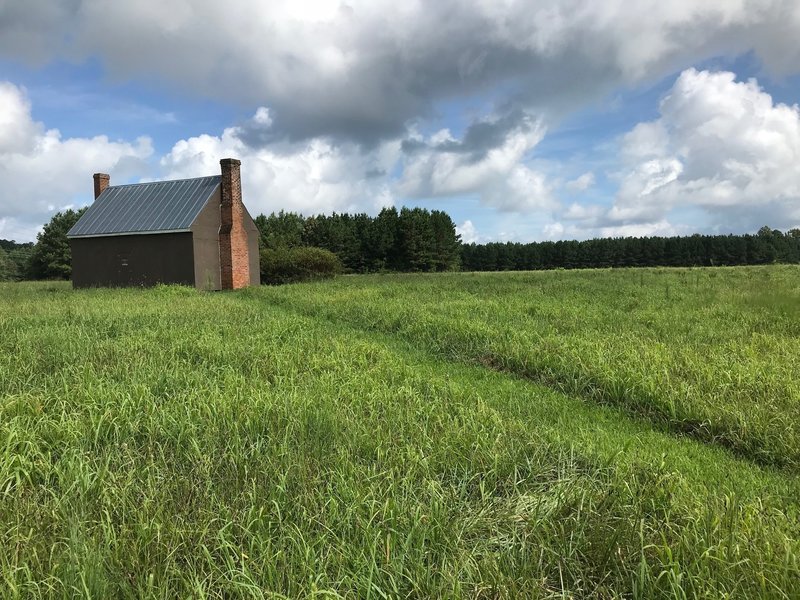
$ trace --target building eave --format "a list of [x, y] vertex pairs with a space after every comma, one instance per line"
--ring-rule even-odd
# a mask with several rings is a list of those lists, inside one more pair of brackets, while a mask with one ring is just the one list
[[67, 235], [68, 239], [79, 239], [105, 237], [113, 237], [137, 235], [151, 235], [175, 233], [189, 233], [193, 230], [189, 228], [184, 228], [180, 229], [176, 229], [152, 231], [142, 231], [120, 232], [95, 234], [83, 235], [72, 235], [74, 236]]

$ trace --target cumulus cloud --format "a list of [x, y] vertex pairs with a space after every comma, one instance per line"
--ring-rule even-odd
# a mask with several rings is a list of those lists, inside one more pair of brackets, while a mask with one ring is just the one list
[[754, 231], [766, 223], [783, 229], [798, 227], [800, 220], [800, 108], [776, 102], [761, 88], [756, 80], [738, 81], [732, 72], [701, 71], [691, 68], [682, 72], [660, 103], [658, 119], [638, 124], [621, 138], [617, 171], [612, 174], [619, 184], [611, 206], [573, 203], [558, 216], [567, 223], [564, 233], [579, 237], [633, 235], [671, 235], [704, 231], [713, 232]]
[[630, 226], [648, 223], [659, 225], [673, 209], [700, 208], [720, 229], [756, 229], [765, 222], [788, 228], [800, 222], [800, 110], [797, 105], [790, 106], [776, 102], [752, 79], [745, 82], [736, 81], [734, 73], [688, 70], [681, 74], [660, 105], [660, 117], [656, 121], [640, 124], [623, 137], [620, 157], [624, 164], [619, 190], [614, 205], [605, 215], [607, 226]]
[[385, 178], [376, 175], [391, 170], [400, 155], [400, 141], [383, 144], [367, 154], [354, 143], [335, 144], [329, 139], [319, 138], [293, 143], [285, 142], [264, 146], [253, 142], [270, 136], [271, 119], [267, 108], [259, 108], [252, 119], [238, 126], [226, 128], [219, 136], [205, 134], [177, 142], [161, 160], [162, 175], [167, 179], [199, 176], [218, 172], [220, 159], [228, 156], [242, 159], [242, 182], [245, 201], [252, 214], [276, 212], [283, 210], [312, 214], [317, 213], [375, 211], [394, 202], [392, 192]]
[[528, 116], [515, 119], [513, 128], [505, 122], [488, 120], [482, 123], [491, 134], [481, 137], [479, 142], [469, 137], [478, 125], [473, 125], [461, 140], [454, 139], [449, 130], [442, 130], [425, 139], [420, 135], [404, 142], [403, 174], [397, 188], [402, 196], [425, 198], [459, 195], [476, 195], [484, 204], [506, 211], [526, 211], [552, 208], [556, 205], [545, 175], [524, 164], [526, 157], [544, 137], [545, 129], [541, 122]]
[[238, 0], [141, 0], [133, 3], [105, 0], [70, 0], [66, 2], [32, 1], [0, 3], [0, 53], [14, 57], [99, 57], [112, 78], [156, 77], [169, 85], [248, 106], [269, 105], [274, 134], [297, 140], [331, 136], [370, 145], [402, 135], [408, 122], [435, 114], [440, 103], [455, 97], [489, 98], [494, 110], [511, 104], [556, 115], [621, 85], [657, 80], [681, 67], [709, 57], [754, 51], [774, 72], [793, 72], [800, 63], [800, 5], [794, 0], [686, 0], [615, 3], [586, 0], [510, 2], [451, 0], [423, 3], [382, 0], [351, 0], [347, 3]]
[[573, 180], [566, 182], [565, 187], [569, 192], [582, 192], [594, 185], [595, 181], [594, 173], [590, 172], [586, 172]]
[[150, 139], [143, 137], [131, 142], [109, 140], [105, 135], [89, 138], [63, 138], [57, 129], [46, 129], [43, 123], [32, 120], [30, 104], [23, 89], [7, 82], [0, 82], [0, 187], [6, 192], [0, 195], [0, 212], [3, 216], [0, 226], [0, 237], [29, 241], [55, 211], [84, 204], [92, 198], [92, 173], [99, 171], [109, 172], [113, 178], [128, 179], [144, 172], [146, 168], [145, 161], [153, 152]]
[[475, 243], [481, 243], [482, 238], [471, 220], [466, 220], [461, 224], [456, 226], [456, 234], [460, 236], [462, 242], [466, 244]]
[[555, 222], [547, 224], [543, 227], [543, 233], [545, 238], [552, 239], [559, 239], [564, 235], [565, 229], [564, 225], [560, 222]]

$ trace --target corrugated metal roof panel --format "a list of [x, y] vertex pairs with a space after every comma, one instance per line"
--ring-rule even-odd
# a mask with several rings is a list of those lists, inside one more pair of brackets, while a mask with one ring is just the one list
[[221, 182], [221, 175], [189, 179], [146, 183], [108, 187], [94, 202], [68, 233], [68, 237], [76, 237], [121, 234], [164, 232], [189, 229], [197, 216]]

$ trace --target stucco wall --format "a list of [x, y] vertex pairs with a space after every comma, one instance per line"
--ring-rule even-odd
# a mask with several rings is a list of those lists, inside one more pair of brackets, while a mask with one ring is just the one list
[[191, 228], [193, 237], [195, 278], [195, 284], [198, 289], [209, 290], [221, 290], [219, 237], [220, 221], [220, 193], [218, 187], [216, 191], [211, 197], [196, 219]]
[[245, 208], [244, 215], [245, 227], [248, 237], [249, 267], [250, 281], [250, 286], [256, 286], [260, 285], [260, 266], [259, 239], [260, 233], [253, 220]]

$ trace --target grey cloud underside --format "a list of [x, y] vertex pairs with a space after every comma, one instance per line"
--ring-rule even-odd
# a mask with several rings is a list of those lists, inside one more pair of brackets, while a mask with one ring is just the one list
[[[295, 141], [319, 136], [352, 139], [369, 148], [382, 140], [400, 137], [406, 132], [409, 124], [420, 119], [435, 119], [442, 110], [440, 104], [455, 98], [478, 101], [489, 91], [490, 112], [504, 114], [499, 123], [491, 123], [479, 116], [468, 129], [461, 144], [444, 150], [474, 154], [477, 161], [488, 150], [501, 144], [503, 134], [515, 129], [523, 117], [523, 110], [533, 112], [555, 119], [611, 91], [621, 76], [615, 65], [589, 61], [577, 50], [571, 48], [552, 60], [509, 48], [494, 46], [470, 49], [465, 41], [459, 54], [434, 52], [435, 59], [418, 63], [404, 62], [401, 52], [365, 66], [349, 76], [351, 83], [335, 81], [321, 94], [310, 92], [287, 98], [280, 90], [268, 100], [275, 121], [269, 130], [242, 139], [255, 146], [271, 143], [282, 137]], [[465, 75], [457, 66], [476, 53], [481, 57], [480, 66]]]
[[275, 142], [280, 141], [281, 137], [271, 125], [266, 126], [257, 122], [252, 118], [238, 125], [236, 131], [236, 137], [251, 148], [258, 148], [267, 146]]
[[364, 174], [364, 178], [368, 180], [371, 179], [379, 179], [387, 175], [387, 171], [384, 169], [368, 169]]
[[74, 22], [79, 12], [81, 0], [62, 0], [55, 2], [48, 0], [0, 0], [0, 56], [9, 56], [28, 63], [41, 63], [53, 56], [54, 50], [62, 43], [66, 41], [67, 29], [62, 29], [61, 24]]
[[271, 98], [270, 106], [274, 108], [274, 130], [294, 140], [318, 136], [345, 137], [370, 146], [381, 140], [399, 137], [405, 132], [409, 121], [437, 117], [436, 101], [479, 94], [496, 84], [513, 79], [517, 71], [529, 62], [523, 55], [503, 48], [485, 49], [485, 73], [465, 76], [453, 66], [459, 62], [458, 56], [447, 56], [437, 52], [438, 59], [420, 63], [404, 61], [402, 49], [379, 56], [372, 56], [367, 63], [350, 74], [345, 80], [329, 82], [323, 94], [309, 93], [300, 98], [288, 97], [279, 92]]
[[[84, 57], [98, 55], [114, 79], [157, 77], [162, 84], [247, 106], [267, 105], [274, 120], [269, 130], [243, 130], [242, 139], [255, 148], [282, 140], [297, 141], [320, 136], [352, 140], [368, 148], [385, 139], [402, 137], [410, 121], [436, 117], [446, 102], [473, 100], [488, 112], [508, 112], [510, 106], [554, 118], [605, 94], [619, 85], [653, 81], [704, 58], [753, 50], [777, 70], [796, 70], [798, 48], [790, 41], [797, 29], [796, 3], [791, 0], [754, 0], [736, 9], [721, 0], [674, 9], [644, 2], [618, 7], [583, 0], [511, 3], [497, 6], [451, 0], [410, 7], [392, 2], [343, 5], [332, 17], [296, 19], [281, 3], [231, 2], [225, 5], [207, 0], [167, 7], [148, 2], [102, 4], [91, 0], [56, 3], [38, 0], [22, 3], [0, 0], [0, 53], [18, 58], [37, 55]], [[492, 145], [492, 131], [478, 119], [463, 142], [465, 148]]]
[[507, 139], [509, 134], [516, 131], [529, 132], [537, 126], [523, 110], [516, 108], [494, 120], [481, 120], [475, 121], [469, 125], [460, 140], [453, 139], [438, 143], [431, 144], [418, 139], [410, 138], [403, 140], [401, 148], [405, 154], [412, 155], [421, 151], [429, 151], [454, 153], [466, 155], [472, 163], [484, 159], [489, 151], [502, 145]]

